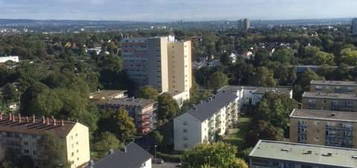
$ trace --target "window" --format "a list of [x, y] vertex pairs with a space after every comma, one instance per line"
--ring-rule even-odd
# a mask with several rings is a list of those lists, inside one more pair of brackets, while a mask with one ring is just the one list
[[187, 129], [183, 129], [183, 132], [186, 133], [187, 131]]
[[187, 121], [185, 121], [184, 120], [183, 125], [187, 126], [185, 125], [188, 125]]

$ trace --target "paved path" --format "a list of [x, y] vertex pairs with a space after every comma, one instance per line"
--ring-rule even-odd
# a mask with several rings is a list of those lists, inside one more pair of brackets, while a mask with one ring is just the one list
[[166, 162], [162, 164], [154, 164], [153, 162], [152, 167], [153, 168], [177, 168], [176, 165], [177, 167], [178, 163], [172, 163]]

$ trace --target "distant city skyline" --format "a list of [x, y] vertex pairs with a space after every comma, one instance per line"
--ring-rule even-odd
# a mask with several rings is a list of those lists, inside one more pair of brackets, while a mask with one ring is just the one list
[[298, 19], [315, 19], [338, 18], [350, 18], [357, 17], [357, 0], [267, 0], [185, 0], [91, 0], [0, 0], [1, 19], [48, 19], [89, 20], [115, 20], [138, 21], [168, 21], [183, 20], [187, 21], [224, 20], [237, 20], [243, 18], [248, 18], [254, 20], [275, 20]]

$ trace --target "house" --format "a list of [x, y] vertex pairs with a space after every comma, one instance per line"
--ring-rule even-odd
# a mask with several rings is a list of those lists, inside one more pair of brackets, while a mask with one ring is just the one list
[[357, 168], [357, 150], [352, 148], [331, 147], [329, 146], [316, 145], [276, 141], [260, 140], [255, 146], [249, 155], [249, 162], [250, 168]]
[[119, 150], [115, 151], [112, 152], [103, 158], [94, 163], [92, 163], [86, 168], [152, 168], [152, 155], [146, 151], [138, 145], [132, 142], [126, 146], [125, 146], [123, 150]]
[[38, 167], [41, 163], [41, 159], [47, 156], [41, 155], [43, 149], [40, 143], [43, 136], [48, 133], [52, 133], [56, 137], [65, 144], [66, 157], [67, 161], [71, 164], [70, 168], [76, 168], [84, 165], [90, 161], [89, 136], [89, 128], [77, 122], [58, 120], [54, 118], [46, 118], [48, 117], [37, 118], [34, 116], [30, 117], [26, 117], [19, 115], [15, 115], [11, 114], [7, 115], [0, 113], [0, 145], [6, 149], [11, 149], [17, 151], [23, 155], [31, 157]]

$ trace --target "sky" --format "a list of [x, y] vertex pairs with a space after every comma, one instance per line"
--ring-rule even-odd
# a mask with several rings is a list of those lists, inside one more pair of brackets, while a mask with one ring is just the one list
[[305, 19], [357, 17], [357, 0], [0, 0], [0, 18], [5, 19], [59, 19], [82, 20], [115, 20], [138, 21], [174, 21], [181, 20], [188, 21], [211, 20], [237, 20], [243, 18], [268, 20], [293, 19]]

